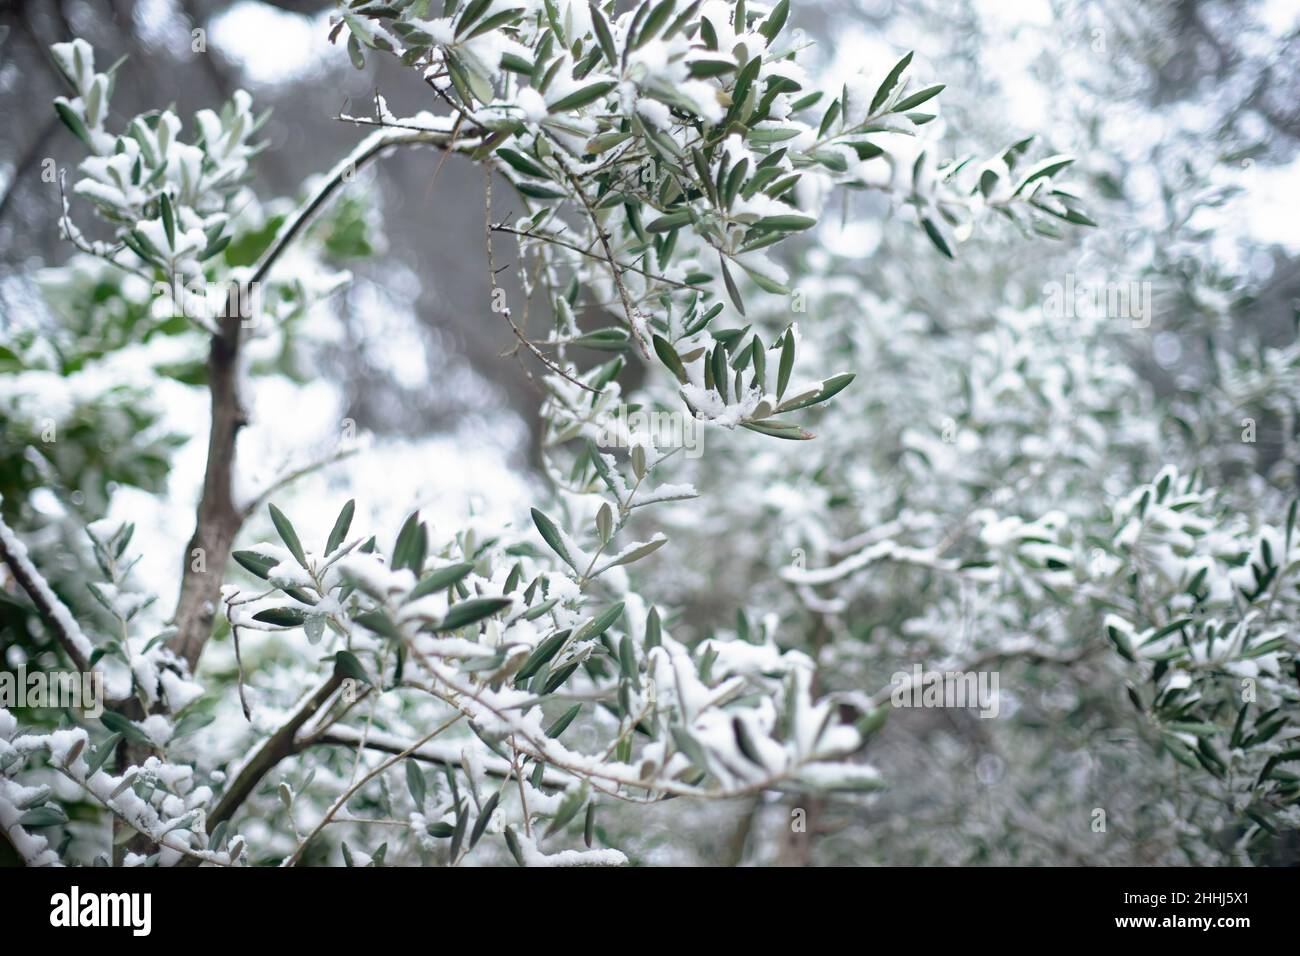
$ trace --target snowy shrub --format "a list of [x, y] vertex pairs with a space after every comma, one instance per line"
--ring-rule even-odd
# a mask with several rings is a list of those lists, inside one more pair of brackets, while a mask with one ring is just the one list
[[[904, 56], [825, 89], [788, 3], [648, 1], [619, 13], [613, 3], [399, 0], [342, 7], [328, 35], [359, 66], [392, 55], [427, 85], [430, 110], [400, 118], [376, 92], [372, 112], [342, 119], [374, 130], [292, 201], [257, 195], [251, 167], [263, 118], [245, 93], [186, 122], [167, 109], [113, 121], [113, 78], [81, 39], [52, 49], [72, 89], [54, 108], [87, 152], [65, 192], [61, 230], [82, 254], [44, 284], [58, 331], [25, 330], [4, 347], [1, 558], [37, 616], [22, 619], [28, 645], [103, 677], [105, 712], [27, 728], [0, 709], [0, 826], [26, 863], [208, 864], [622, 864], [643, 816], [707, 804], [780, 808], [779, 826], [813, 804], [852, 814], [890, 805], [888, 764], [961, 802], [962, 781], [939, 779], [923, 759], [963, 760], [944, 738], [911, 748], [890, 737], [891, 675], [908, 664], [1015, 675], [1006, 773], [1032, 811], [1008, 802], [1009, 818], [1053, 813], [1045, 800], [1087, 801], [1093, 789], [1052, 763], [1091, 734], [1098, 760], [1187, 795], [1156, 858], [1250, 852], [1298, 822], [1295, 510], [1272, 488], [1259, 511], [1166, 459], [1208, 460], [1190, 425], [1176, 456], [1153, 454], [1157, 402], [1116, 350], [1105, 322], [1064, 322], [997, 295], [940, 324], [919, 301], [956, 269], [990, 270], [1011, 244], [1044, 243], [1095, 224], [1067, 179], [1075, 161], [1023, 136], [987, 155], [947, 158], [930, 129], [943, 90]], [[537, 365], [544, 488], [515, 519], [378, 523], [389, 459], [352, 430], [256, 487], [235, 458], [259, 377], [310, 383], [321, 344], [306, 317], [349, 279], [340, 262], [383, 245], [353, 185], [358, 169], [399, 147], [429, 150], [431, 170], [452, 154], [484, 170], [483, 220], [454, 225], [481, 245], [492, 294], [482, 307]], [[161, 494], [177, 439], [154, 406], [169, 400], [210, 418], [196, 525], [163, 561], [138, 552], [133, 522], [106, 518], [114, 493]], [[846, 194], [881, 196], [895, 215], [871, 275], [807, 243]], [[918, 850], [916, 827], [885, 821], [873, 838], [913, 858], [988, 857], [1017, 825], [1003, 820]], [[1295, 382], [1290, 351], [1223, 376], [1285, 418], [1278, 382]], [[328, 501], [293, 487], [342, 458], [371, 456], [376, 478]], [[86, 533], [77, 543], [39, 516], [51, 490]], [[857, 859], [852, 836], [828, 841], [830, 859]], [[521, 297], [497, 282], [498, 258], [514, 267]], [[1127, 740], [1115, 742], [1116, 699], [1124, 700]], [[624, 385], [632, 362], [649, 371], [640, 385]]]

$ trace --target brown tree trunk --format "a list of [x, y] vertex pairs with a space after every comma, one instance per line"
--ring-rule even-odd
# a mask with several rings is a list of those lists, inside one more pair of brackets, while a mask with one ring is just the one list
[[196, 517], [196, 526], [183, 558], [182, 582], [174, 619], [177, 631], [168, 644], [194, 671], [215, 619], [223, 572], [243, 518], [233, 499], [233, 474], [237, 433], [247, 420], [239, 397], [239, 348], [242, 322], [238, 314], [222, 317], [221, 335], [212, 338], [207, 366], [211, 399], [211, 425], [204, 482]]

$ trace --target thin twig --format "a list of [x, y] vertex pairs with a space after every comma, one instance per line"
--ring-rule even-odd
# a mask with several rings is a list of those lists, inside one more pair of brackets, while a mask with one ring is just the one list
[[[503, 306], [501, 311], [519, 342], [525, 346], [546, 367], [578, 387], [594, 394], [601, 392], [582, 382], [545, 356], [526, 336], [514, 321], [508, 306]], [[485, 169], [485, 231], [488, 268], [491, 291], [494, 301], [498, 290], [492, 241], [493, 227], [491, 217], [491, 169]]]
[[637, 312], [623, 283], [618, 263], [610, 246], [607, 234], [576, 176], [566, 168], [566, 174], [588, 214], [599, 238], [625, 311], [627, 323], [645, 358], [649, 358], [649, 350], [637, 326], [636, 318]]
[[464, 715], [458, 712], [454, 717], [440, 725], [431, 732], [404, 751], [385, 761], [352, 785], [341, 795], [313, 830], [300, 844], [291, 856], [280, 865], [290, 867], [297, 865], [305, 849], [343, 806], [360, 788], [380, 774], [459, 721]]
[[298, 480], [318, 470], [357, 454], [358, 449], [340, 449], [298, 468], [289, 471], [282, 475], [245, 505], [242, 510], [243, 517], [247, 519], [276, 492]]
[[521, 767], [522, 762], [519, 758], [519, 750], [515, 745], [513, 735], [510, 739], [512, 750], [512, 765], [519, 792], [525, 834], [530, 840], [532, 835], [530, 818]]
[[[506, 233], [519, 237], [544, 241], [567, 248], [582, 255], [602, 262], [607, 261], [605, 256], [589, 251], [549, 233], [514, 229], [501, 223], [491, 227], [493, 231]], [[619, 269], [638, 273], [655, 281], [660, 282], [682, 289], [697, 291], [705, 291], [703, 287], [673, 279], [654, 273], [631, 264], [619, 262], [617, 265]]]

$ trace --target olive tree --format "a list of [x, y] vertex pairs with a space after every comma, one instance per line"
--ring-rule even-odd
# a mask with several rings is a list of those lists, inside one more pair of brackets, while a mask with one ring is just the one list
[[[760, 479], [773, 447], [840, 448], [809, 431], [811, 420], [855, 393], [874, 362], [845, 348], [842, 322], [816, 332], [830, 298], [809, 295], [786, 253], [846, 189], [882, 194], [901, 215], [888, 228], [921, 236], [926, 257], [948, 260], [977, 225], [991, 219], [1048, 239], [1094, 223], [1064, 179], [1075, 161], [1019, 138], [988, 156], [946, 158], [925, 132], [943, 85], [918, 81], [910, 53], [828, 90], [804, 66], [808, 40], [790, 28], [790, 3], [647, 1], [620, 14], [611, 3], [402, 0], [346, 4], [328, 35], [361, 67], [369, 56], [395, 56], [427, 90], [430, 110], [399, 118], [377, 92], [372, 111], [340, 118], [373, 131], [289, 204], [257, 195], [253, 173], [261, 121], [248, 94], [188, 121], [163, 108], [117, 123], [110, 110], [117, 65], [103, 71], [81, 39], [52, 48], [71, 90], [53, 106], [87, 151], [64, 195], [60, 229], [81, 255], [50, 291], [62, 327], [16, 335], [1, 357], [13, 370], [5, 408], [24, 436], [12, 451], [0, 555], [36, 615], [32, 639], [50, 638], [74, 670], [102, 676], [108, 708], [96, 719], [67, 712], [59, 725], [24, 727], [0, 710], [0, 826], [23, 860], [160, 864], [461, 862], [467, 855], [528, 865], [617, 864], [627, 858], [606, 839], [605, 813], [672, 800], [672, 807], [782, 793], [875, 792], [883, 779], [861, 752], [884, 719], [885, 701], [868, 685], [827, 688], [817, 672], [822, 647], [784, 636], [790, 582], [817, 614], [827, 610], [814, 589], [852, 576], [835, 568], [746, 568], [747, 593], [725, 632], [672, 602], [674, 570], [692, 559], [655, 523], [722, 541], [751, 518], [737, 492]], [[282, 371], [312, 308], [347, 278], [326, 267], [339, 216], [365, 217], [344, 198], [362, 168], [399, 148], [483, 169], [484, 219], [455, 225], [480, 242], [493, 291], [483, 317], [507, 323], [539, 389], [547, 489], [519, 521], [441, 529], [413, 513], [397, 527], [359, 527], [357, 501], [290, 500], [294, 481], [366, 448], [352, 436], [249, 492], [236, 454], [252, 376]], [[79, 403], [118, 429], [93, 480], [102, 503], [122, 484], [158, 489], [177, 436], [150, 434], [149, 381], [165, 374], [207, 394], [206, 460], [192, 534], [175, 542], [175, 580], [139, 579], [131, 521], [88, 522], [89, 574], [49, 566], [21, 538], [44, 525], [27, 498], [47, 489], [85, 503], [88, 460], [64, 455], [78, 403], [52, 408], [47, 394], [77, 378]], [[987, 583], [999, 569], [1018, 598], [1041, 602], [1072, 569], [1062, 521], [998, 524], [997, 553], [969, 561], [907, 546], [901, 533], [852, 528], [858, 568], [882, 557]], [[1111, 620], [1116, 645], [1129, 656], [1188, 636], [1159, 614]], [[691, 481], [694, 453], [716, 444], [740, 459], [735, 485], [701, 497]], [[1133, 507], [1139, 523], [1199, 502], [1197, 487], [1167, 474]], [[69, 805], [114, 822], [114, 840], [74, 839]], [[1181, 724], [1215, 720], [1167, 697], [1142, 703]], [[251, 639], [279, 634], [295, 652], [243, 660]], [[623, 394], [628, 363], [650, 370], [644, 396]], [[229, 636], [235, 668], [209, 663], [215, 635]], [[1219, 766], [1209, 749], [1184, 746], [1184, 760]], [[239, 541], [266, 516], [275, 539]], [[496, 282], [509, 255], [520, 292]], [[496, 217], [493, 193], [510, 195], [511, 215]], [[1184, 604], [1218, 581], [1204, 573]], [[175, 588], [173, 610], [154, 602]]]

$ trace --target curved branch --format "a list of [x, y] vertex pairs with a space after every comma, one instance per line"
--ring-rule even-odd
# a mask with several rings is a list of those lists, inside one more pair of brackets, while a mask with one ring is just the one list
[[207, 818], [209, 833], [220, 822], [230, 819], [265, 775], [284, 758], [298, 752], [296, 737], [298, 731], [326, 702], [342, 686], [343, 676], [336, 667], [330, 677], [303, 701], [286, 723], [273, 734], [247, 759]]
[[[462, 766], [462, 743], [435, 744], [427, 743], [408, 753], [412, 759], [438, 766], [447, 766], [458, 768]], [[297, 749], [301, 751], [313, 746], [324, 745], [355, 747], [361, 743], [361, 734], [349, 727], [336, 727], [322, 734], [300, 742]], [[372, 731], [364, 743], [365, 748], [392, 755], [408, 752], [409, 743], [391, 735]], [[494, 756], [484, 756], [483, 771], [488, 776], [503, 779], [509, 778], [513, 772], [508, 761]], [[572, 779], [571, 775], [547, 766], [544, 772], [543, 783], [550, 786], [563, 787]]]

